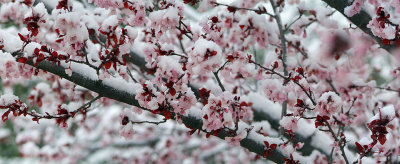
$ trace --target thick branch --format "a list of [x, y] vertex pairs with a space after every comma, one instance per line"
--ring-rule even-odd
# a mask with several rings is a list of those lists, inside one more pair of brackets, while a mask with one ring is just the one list
[[382, 44], [382, 39], [374, 35], [373, 34], [369, 28], [367, 28], [367, 26], [369, 22], [372, 18], [371, 17], [368, 13], [363, 10], [362, 10], [357, 14], [351, 17], [346, 16], [344, 13], [344, 11], [345, 7], [349, 6], [348, 1], [349, 0], [322, 0], [326, 3], [331, 7], [335, 9], [341, 13], [354, 24], [363, 31], [369, 35], [375, 40], [376, 40], [379, 45], [383, 48], [390, 52], [392, 50], [397, 47], [396, 46], [395, 44], [391, 45], [386, 45]]
[[[66, 79], [74, 83], [106, 97], [131, 105], [140, 107], [139, 102], [135, 99], [135, 95], [125, 90], [121, 90], [113, 87], [99, 80], [94, 80], [76, 72], [72, 72], [71, 76], [65, 73], [65, 68], [58, 66], [47, 61], [42, 61], [35, 67], [54, 74], [58, 76]], [[250, 151], [262, 156], [266, 147], [258, 141], [248, 137], [240, 141], [242, 147], [246, 148]], [[202, 120], [196, 117], [188, 115], [189, 116], [181, 116], [182, 122], [189, 127], [201, 130], [203, 124]], [[282, 163], [285, 156], [278, 151], [275, 151], [274, 156], [270, 160], [278, 163]], [[222, 139], [230, 136], [227, 130], [223, 130], [216, 136]], [[28, 61], [27, 64], [34, 66], [32, 61]]]

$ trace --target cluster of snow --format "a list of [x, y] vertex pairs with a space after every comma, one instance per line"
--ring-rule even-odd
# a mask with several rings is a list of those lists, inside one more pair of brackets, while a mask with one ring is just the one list
[[223, 56], [222, 52], [219, 46], [213, 42], [201, 38], [196, 41], [196, 42], [193, 46], [193, 50], [189, 53], [188, 66], [187, 65], [189, 71], [190, 70], [195, 74], [204, 74], [215, 71], [222, 65], [221, 60]]

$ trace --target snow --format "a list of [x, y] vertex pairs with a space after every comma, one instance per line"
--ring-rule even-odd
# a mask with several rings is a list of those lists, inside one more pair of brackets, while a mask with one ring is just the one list
[[10, 53], [14, 52], [20, 49], [21, 49], [23, 42], [16, 36], [10, 34], [15, 33], [15, 29], [11, 28], [6, 30], [0, 29], [0, 45], [4, 45], [3, 51], [4, 50]]
[[384, 107], [380, 110], [382, 117], [383, 118], [388, 118], [389, 120], [393, 120], [396, 115], [395, 110], [393, 105], [392, 104]]
[[[221, 63], [222, 55], [222, 51], [220, 47], [214, 42], [206, 40], [202, 38], [199, 38], [193, 46], [193, 50], [189, 54], [189, 65], [193, 65], [193, 73], [198, 74], [202, 74], [213, 71], [220, 67]], [[205, 57], [208, 50], [210, 52], [216, 51], [216, 54], [207, 58]]]
[[385, 118], [389, 120], [389, 121], [393, 120], [396, 116], [395, 110], [393, 105], [392, 104], [388, 105], [378, 110], [380, 111], [376, 113], [375, 116], [371, 117], [370, 120], [373, 121], [371, 120], [385, 119]]
[[312, 137], [310, 136], [314, 134], [315, 133], [322, 133], [316, 129], [313, 123], [314, 122], [308, 122], [308, 120], [303, 119], [299, 119], [301, 120], [298, 120], [297, 125], [299, 128], [298, 132], [297, 130], [296, 133], [297, 134], [298, 134], [305, 138]]
[[24, 17], [25, 18], [33, 16], [32, 14], [37, 15], [42, 19], [46, 17], [47, 15], [47, 11], [44, 4], [41, 2], [38, 3], [38, 4], [33, 7], [33, 11], [35, 12], [27, 12]]
[[7, 94], [0, 96], [0, 105], [7, 106], [12, 104], [17, 100], [18, 100], [20, 99], [16, 96], [11, 94]]
[[[123, 91], [127, 92], [133, 95], [137, 94], [136, 93], [137, 88], [141, 86], [134, 83], [130, 83], [121, 78], [111, 77], [109, 78], [107, 78], [102, 81], [103, 83], [104, 84], [116, 89], [116, 90]], [[133, 100], [133, 97], [132, 98]]]
[[40, 49], [41, 47], [41, 45], [40, 44], [35, 42], [30, 42], [32, 43], [27, 44], [24, 49], [24, 57], [28, 58], [30, 57], [34, 57], [34, 52], [36, 48]]
[[112, 15], [110, 16], [106, 19], [103, 22], [100, 28], [100, 30], [106, 33], [111, 32], [111, 31], [114, 27], [118, 26], [119, 20], [118, 22], [118, 17], [116, 15]]
[[127, 30], [127, 34], [129, 38], [133, 40], [137, 38], [138, 34], [138, 30], [135, 28], [131, 26], [126, 26], [125, 29]]
[[202, 159], [206, 159], [206, 158], [214, 155], [222, 151], [227, 149], [228, 147], [228, 145], [227, 144], [223, 142], [224, 143], [220, 143], [210, 150], [205, 151], [199, 155], [199, 158]]
[[54, 9], [54, 7], [55, 9], [58, 4], [58, 1], [50, 0], [39, 0], [42, 2], [47, 6], [49, 6], [49, 7]]
[[312, 145], [317, 148], [321, 149], [325, 154], [329, 154], [331, 150], [331, 146], [329, 145], [333, 144], [333, 141], [331, 136], [325, 133], [321, 132], [322, 133], [315, 133], [312, 139], [311, 145]]
[[258, 93], [250, 92], [247, 98], [247, 101], [249, 101], [253, 103], [253, 105], [252, 107], [256, 110], [263, 112], [269, 115], [275, 120], [280, 120], [281, 114], [281, 105], [277, 103], [274, 103], [266, 98], [266, 97]]
[[31, 142], [27, 142], [26, 144], [25, 142], [19, 150], [21, 154], [22, 153], [25, 156], [30, 157], [30, 156], [34, 157], [32, 156], [37, 156], [38, 153], [39, 155], [40, 150], [36, 145], [35, 143]]
[[0, 129], [0, 140], [2, 140], [8, 137], [9, 137], [9, 136], [11, 133], [9, 129]]

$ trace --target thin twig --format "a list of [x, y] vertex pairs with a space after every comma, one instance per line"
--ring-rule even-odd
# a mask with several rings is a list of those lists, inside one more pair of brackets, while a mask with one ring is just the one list
[[213, 72], [214, 75], [219, 85], [219, 86], [224, 93], [225, 91], [225, 89], [222, 83], [221, 82], [220, 78], [218, 77], [218, 73], [217, 72]]
[[220, 6], [224, 6], [232, 8], [236, 10], [245, 10], [252, 11], [257, 13], [269, 15], [269, 16], [274, 17], [274, 15], [271, 15], [273, 14], [266, 12], [268, 11], [262, 11], [261, 8], [257, 9], [244, 8], [240, 7], [233, 6], [225, 4], [223, 4], [215, 2], [214, 4], [218, 6], [218, 5]]
[[337, 95], [340, 96], [340, 94], [337, 90], [333, 84], [332, 80], [327, 78], [326, 81]]
[[128, 73], [128, 74], [133, 81], [137, 83], [139, 82], [133, 77], [133, 76], [130, 70], [128, 69], [130, 68], [126, 68]]
[[150, 124], [154, 124], [158, 125], [159, 124], [164, 123], [168, 120], [164, 118], [162, 121], [157, 121], [159, 122], [155, 121], [154, 122], [152, 121], [129, 121], [133, 124], [142, 124], [146, 123]]
[[284, 30], [284, 32], [287, 32], [294, 23], [296, 22], [302, 17], [303, 13], [300, 13], [298, 17], [288, 25], [286, 27]]
[[327, 128], [328, 126], [329, 131], [333, 137], [334, 137], [335, 141], [339, 143], [339, 146], [342, 153], [342, 155], [346, 163], [347, 164], [349, 164], [349, 162], [345, 153], [344, 148], [344, 143], [342, 146], [341, 141], [342, 143], [341, 138], [339, 141], [339, 139], [336, 135], [331, 127], [327, 121], [326, 124]]

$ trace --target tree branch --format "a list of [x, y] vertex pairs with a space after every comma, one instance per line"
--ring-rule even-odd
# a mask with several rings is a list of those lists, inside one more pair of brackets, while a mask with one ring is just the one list
[[389, 45], [384, 45], [382, 42], [382, 38], [380, 38], [374, 35], [373, 34], [372, 32], [367, 26], [369, 22], [372, 18], [368, 13], [363, 10], [362, 10], [357, 14], [351, 17], [348, 17], [348, 16], [344, 14], [344, 9], [349, 5], [347, 0], [322, 0], [326, 3], [331, 7], [337, 10], [338, 11], [354, 24], [363, 31], [367, 34], [371, 36], [380, 46], [381, 47], [389, 52], [392, 50], [393, 50], [397, 47], [396, 46], [395, 44]]
[[[129, 92], [125, 90], [118, 89], [100, 80], [95, 80], [88, 77], [77, 72], [73, 71], [71, 76], [65, 73], [65, 69], [61, 65], [60, 67], [47, 61], [42, 61], [35, 66], [31, 60], [26, 63], [39, 69], [46, 71], [58, 76], [66, 79], [74, 83], [106, 97], [124, 103], [135, 106], [140, 107], [138, 102], [135, 98], [136, 95]], [[266, 148], [264, 144], [260, 141], [254, 139], [247, 136], [246, 138], [240, 141], [242, 147], [246, 148], [250, 151], [262, 156]], [[185, 116], [180, 115], [182, 122], [189, 127], [201, 130], [203, 125], [202, 119], [191, 115]], [[283, 163], [283, 159], [286, 157], [279, 151], [275, 151], [273, 156], [268, 159], [278, 163]], [[224, 129], [219, 132], [217, 136], [222, 139], [230, 136], [229, 132]]]

